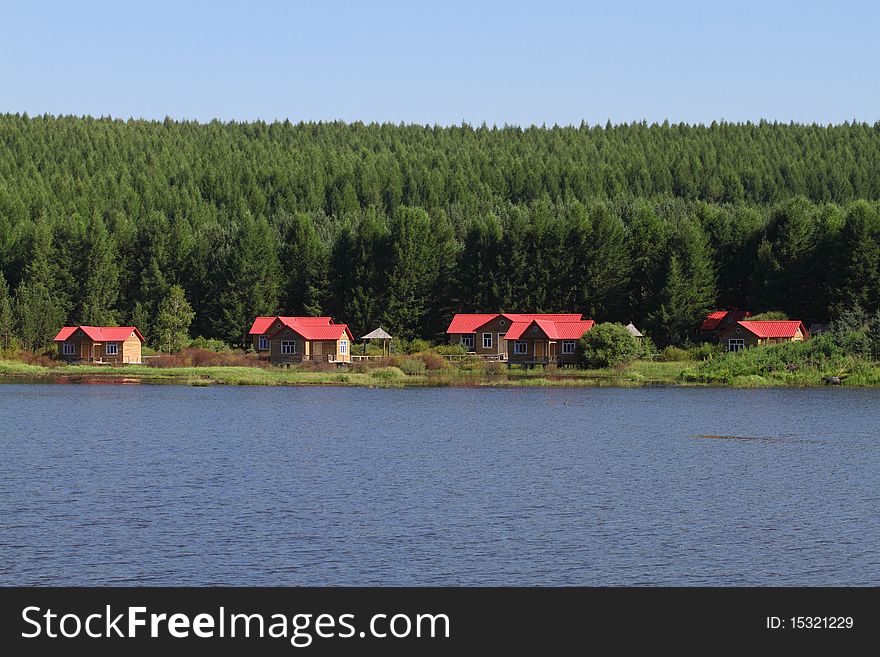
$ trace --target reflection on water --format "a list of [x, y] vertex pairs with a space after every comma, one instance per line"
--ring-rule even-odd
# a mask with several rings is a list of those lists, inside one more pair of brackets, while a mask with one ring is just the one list
[[0, 584], [139, 584], [352, 585], [465, 584], [627, 585], [880, 584], [880, 513], [878, 438], [880, 391], [848, 389], [780, 390], [684, 389], [408, 389], [0, 385]]

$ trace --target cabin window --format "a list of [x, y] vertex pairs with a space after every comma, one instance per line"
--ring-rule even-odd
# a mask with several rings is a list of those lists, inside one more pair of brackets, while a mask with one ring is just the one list
[[266, 335], [260, 335], [258, 339], [258, 350], [268, 350], [268, 340]]
[[745, 340], [740, 338], [741, 339], [729, 338], [728, 351], [739, 351], [745, 349]]
[[514, 348], [514, 353], [518, 355], [523, 355], [527, 354], [527, 343], [524, 341], [516, 341]]
[[492, 349], [492, 333], [483, 333], [482, 340], [484, 349]]
[[463, 335], [461, 338], [461, 344], [465, 347], [470, 351], [474, 351], [475, 339], [474, 335]]
[[118, 355], [118, 343], [114, 342], [107, 342], [105, 345], [105, 355]]
[[576, 353], [576, 341], [570, 340], [572, 341], [563, 341], [562, 346], [562, 353], [568, 355]]
[[506, 333], [498, 333], [498, 337], [497, 335], [499, 349], [501, 349], [504, 345], [503, 341], [504, 341]]
[[281, 342], [281, 354], [296, 354], [296, 342], [292, 340], [285, 340]]
[[348, 341], [346, 340], [340, 340], [339, 347], [339, 353], [343, 355], [347, 354], [348, 352]]
[[71, 342], [64, 342], [62, 346], [62, 354], [70, 356], [75, 355], [76, 351], [76, 344]]

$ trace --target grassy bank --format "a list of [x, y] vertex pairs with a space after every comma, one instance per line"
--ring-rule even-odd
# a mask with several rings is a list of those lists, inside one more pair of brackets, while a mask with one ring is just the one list
[[120, 367], [85, 365], [42, 365], [0, 359], [0, 381], [60, 382], [64, 381], [170, 383], [188, 385], [228, 385], [283, 386], [322, 385], [394, 388], [428, 386], [510, 387], [522, 386], [537, 387], [569, 386], [576, 387], [635, 387], [653, 385], [759, 387], [805, 387], [822, 385], [825, 377], [839, 377], [843, 386], [880, 387], [880, 364], [841, 353], [826, 341], [815, 340], [805, 343], [794, 343], [721, 355], [706, 361], [637, 361], [626, 366], [604, 369], [559, 369], [555, 368], [509, 369], [504, 365], [473, 360], [437, 369], [409, 369], [405, 359], [400, 367], [384, 364], [369, 367], [358, 365], [316, 371], [305, 367], [287, 369], [251, 366], [156, 367], [133, 365]]
[[461, 368], [451, 367], [409, 375], [396, 367], [380, 367], [362, 370], [344, 367], [331, 371], [309, 371], [301, 369], [220, 366], [212, 367], [157, 368], [139, 365], [119, 367], [83, 365], [61, 365], [53, 367], [0, 360], [0, 376], [7, 380], [36, 381], [82, 380], [115, 382], [126, 381], [140, 381], [148, 383], [174, 383], [190, 385], [257, 385], [274, 386], [297, 385], [325, 385], [379, 387], [440, 386], [617, 386], [626, 387], [661, 384], [682, 384], [680, 375], [688, 363], [666, 363], [639, 361], [624, 368], [602, 370], [556, 369], [508, 370], [505, 366]]
[[788, 343], [724, 354], [683, 371], [681, 376], [684, 381], [714, 385], [727, 385], [739, 387], [770, 387], [777, 386], [798, 387], [822, 385], [826, 377], [836, 377], [843, 385], [873, 387], [880, 387], [880, 364], [866, 356], [858, 356], [843, 350], [831, 335], [824, 335], [808, 341]]

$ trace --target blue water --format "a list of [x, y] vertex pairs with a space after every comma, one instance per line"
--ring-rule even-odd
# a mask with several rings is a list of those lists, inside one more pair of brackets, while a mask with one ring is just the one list
[[[675, 389], [432, 389], [280, 388], [78, 385], [0, 385], [0, 584], [104, 585], [880, 585], [880, 391], [851, 389], [792, 390]], [[739, 438], [699, 438], [706, 434]]]

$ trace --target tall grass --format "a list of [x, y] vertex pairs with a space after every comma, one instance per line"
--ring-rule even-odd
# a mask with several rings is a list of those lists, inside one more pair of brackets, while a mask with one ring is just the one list
[[845, 384], [862, 385], [872, 385], [880, 374], [880, 367], [865, 358], [848, 355], [837, 344], [832, 336], [824, 335], [808, 341], [786, 343], [749, 349], [739, 352], [730, 352], [684, 371], [682, 377], [686, 381], [743, 386], [778, 385], [792, 385], [799, 386], [822, 385], [824, 377], [841, 377]]

